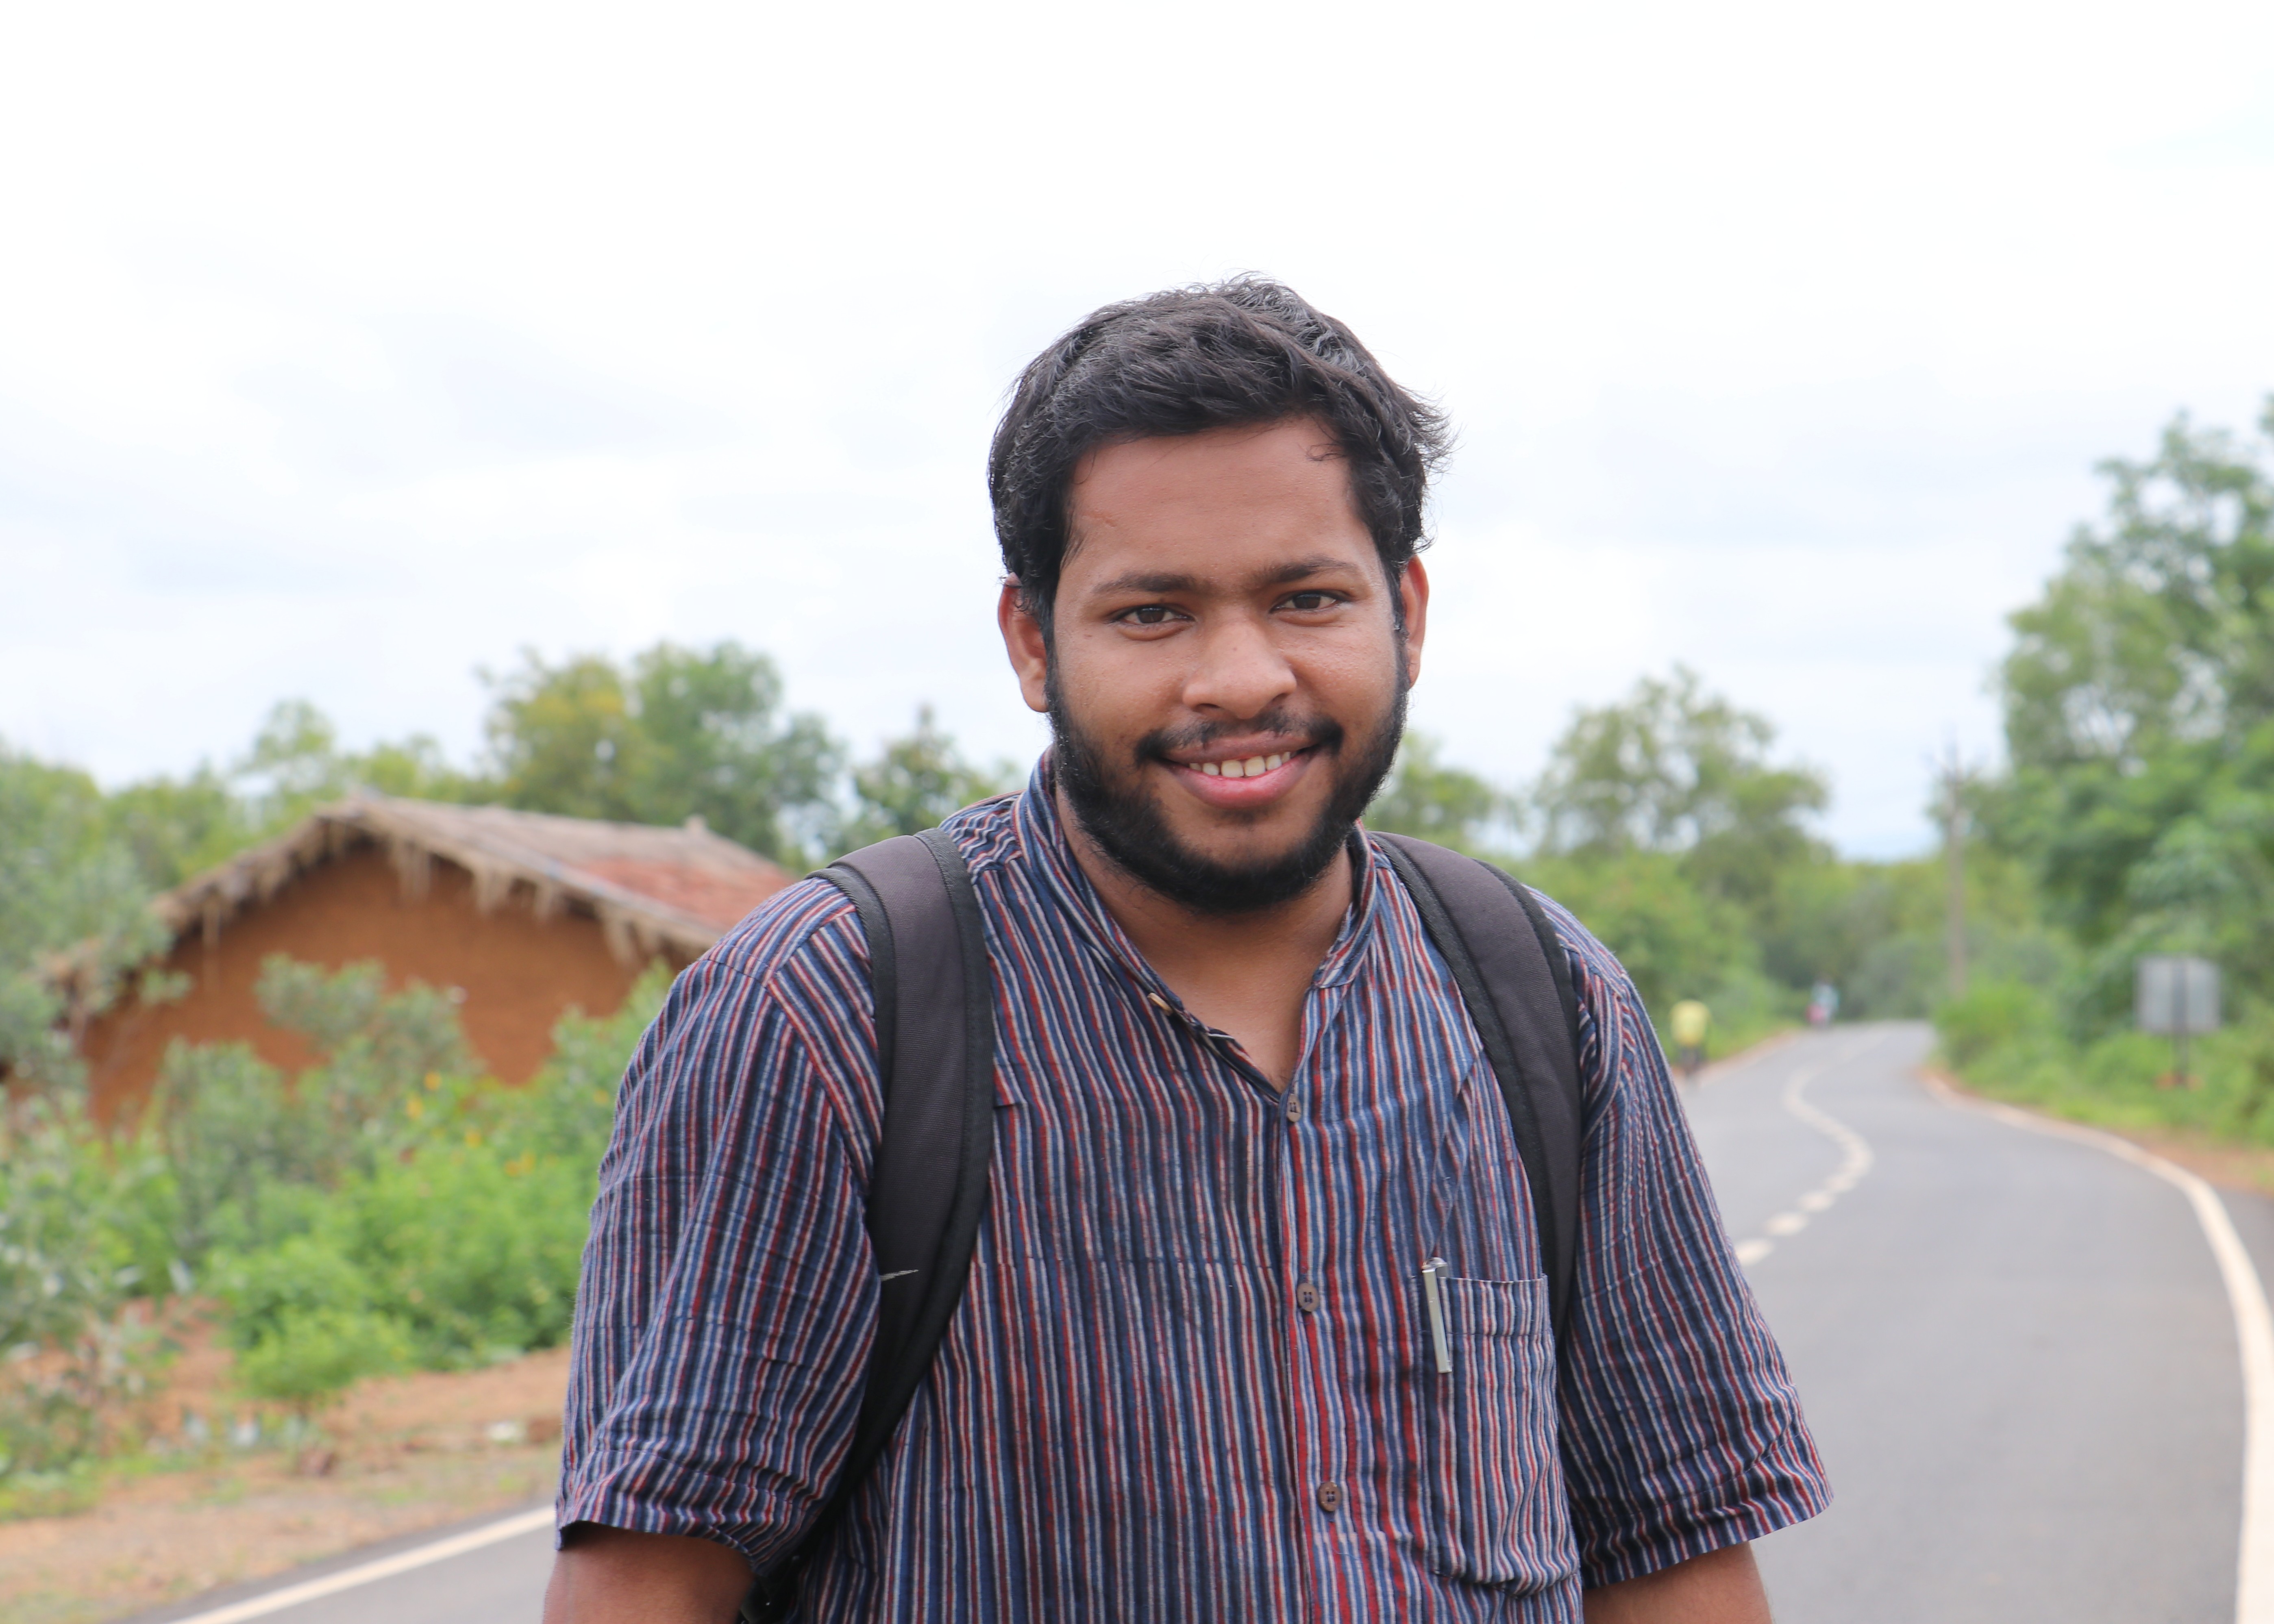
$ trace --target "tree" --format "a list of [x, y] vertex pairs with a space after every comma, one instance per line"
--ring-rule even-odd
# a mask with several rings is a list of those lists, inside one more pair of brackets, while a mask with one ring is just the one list
[[1473, 854], [1481, 854], [1489, 832], [1509, 810], [1510, 799], [1476, 774], [1442, 763], [1440, 741], [1422, 733], [1407, 733], [1391, 776], [1367, 809], [1365, 821], [1371, 828], [1414, 836]]
[[1609, 855], [1637, 850], [1680, 853], [1686, 875], [1706, 894], [1724, 898], [1758, 914], [1771, 904], [1781, 873], [1796, 863], [1824, 861], [1830, 853], [1801, 821], [1829, 802], [1828, 784], [1820, 773], [1804, 767], [1772, 765], [1766, 757], [1775, 731], [1767, 719], [1703, 691], [1698, 673], [1676, 665], [1669, 679], [1642, 679], [1623, 702], [1580, 710], [1552, 749], [1548, 767], [1527, 799], [1543, 850], [1552, 853]]
[[646, 747], [621, 672], [602, 654], [573, 655], [558, 665], [548, 665], [534, 649], [528, 649], [520, 669], [501, 678], [482, 673], [495, 695], [485, 726], [501, 799], [509, 806], [585, 818], [639, 822], [632, 789], [638, 774], [637, 757]]
[[[2183, 413], [2165, 430], [2157, 456], [2142, 463], [2112, 457], [2098, 466], [2112, 485], [2105, 526], [2080, 525], [2042, 599], [2010, 617], [2017, 644], [2001, 669], [2009, 748], [2016, 767], [2052, 768], [2093, 763], [2135, 771], [2174, 748], [2221, 741], [2233, 747], [2274, 715], [2274, 488], [2265, 453], [2220, 430], [2196, 430]], [[2274, 397], [2260, 422], [2270, 449], [2274, 447]]]
[[1737, 1013], [1725, 990], [1759, 981], [1758, 952], [1743, 914], [1728, 902], [1701, 893], [1672, 853], [1630, 851], [1615, 856], [1595, 853], [1576, 858], [1536, 857], [1522, 874], [1572, 911], [1620, 959], [1647, 1007], [1662, 1019], [1679, 998], [1701, 997], [1713, 1001], [1725, 1020]]
[[2119, 1019], [2127, 999], [2132, 959], [2147, 951], [2187, 951], [2217, 957], [2243, 991], [2274, 992], [2274, 400], [2269, 400], [2258, 446], [2179, 417], [2165, 429], [2154, 458], [2100, 464], [2112, 486], [2106, 521], [2079, 527], [2040, 599], [2011, 617], [2017, 642], [1999, 670], [2011, 775], [1985, 799], [1983, 818], [1994, 842], [2029, 861], [2053, 917], [2088, 950], [2087, 985], [2073, 1003], [2087, 1026]]
[[67, 1004], [61, 971], [67, 970], [73, 996], [86, 1008], [99, 1008], [111, 997], [122, 975], [164, 943], [165, 932], [147, 906], [152, 893], [128, 846], [105, 827], [101, 792], [85, 772], [41, 763], [0, 747], [0, 1074], [59, 1082], [76, 1073], [68, 1042], [56, 1026]]
[[631, 691], [643, 747], [630, 760], [633, 803], [644, 821], [663, 823], [700, 815], [712, 829], [777, 858], [804, 853], [815, 833], [843, 761], [843, 750], [817, 714], [798, 713], [775, 721], [781, 702], [781, 679], [769, 658], [726, 641], [705, 651], [689, 650], [665, 642], [635, 658]]
[[128, 785], [105, 797], [101, 816], [111, 833], [130, 853], [143, 880], [154, 891], [166, 890], [219, 862], [259, 838], [260, 827], [252, 812], [222, 774], [205, 763], [184, 778], [155, 777]]
[[828, 811], [828, 791], [841, 766], [841, 748], [813, 714], [780, 717], [781, 681], [771, 659], [730, 641], [702, 651], [662, 643], [636, 657], [629, 673], [603, 655], [575, 655], [557, 665], [526, 650], [520, 670], [489, 680], [496, 695], [486, 725], [498, 796], [508, 805], [576, 816], [651, 823], [680, 823], [696, 815], [723, 834], [778, 859], [798, 863]]
[[951, 736], [938, 727], [931, 706], [920, 705], [912, 733], [885, 741], [874, 759], [854, 768], [852, 777], [856, 811], [841, 827], [836, 844], [840, 851], [855, 849], [875, 841], [934, 827], [960, 808], [1012, 788], [1016, 779], [1007, 763], [990, 771], [974, 766], [960, 756]]

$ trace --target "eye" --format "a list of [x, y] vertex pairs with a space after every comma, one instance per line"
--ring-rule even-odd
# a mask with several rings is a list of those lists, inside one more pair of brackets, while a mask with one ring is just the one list
[[1331, 607], [1340, 601], [1339, 595], [1325, 590], [1306, 590], [1291, 594], [1283, 601], [1283, 606], [1299, 613], [1318, 613]]
[[1179, 618], [1179, 612], [1166, 605], [1153, 604], [1136, 606], [1122, 612], [1115, 618], [1126, 624], [1147, 627], [1156, 627], [1169, 624], [1172, 619]]

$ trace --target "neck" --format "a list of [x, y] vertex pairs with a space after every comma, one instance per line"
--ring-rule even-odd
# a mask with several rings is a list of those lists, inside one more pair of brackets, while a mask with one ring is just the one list
[[1194, 980], [1206, 981], [1231, 973], [1243, 980], [1256, 974], [1274, 981], [1297, 972], [1306, 985], [1332, 947], [1354, 897], [1348, 845], [1339, 846], [1326, 869], [1303, 892], [1282, 905], [1229, 916], [1193, 910], [1161, 895], [1136, 880], [1100, 848], [1080, 822], [1062, 792], [1052, 791], [1074, 858], [1111, 914], [1147, 960], [1182, 996]]

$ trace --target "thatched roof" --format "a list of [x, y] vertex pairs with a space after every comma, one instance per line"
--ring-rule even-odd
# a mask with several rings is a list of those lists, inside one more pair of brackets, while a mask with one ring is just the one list
[[153, 906], [177, 937], [197, 928], [215, 940], [236, 913], [271, 898], [297, 873], [369, 842], [384, 846], [409, 895], [424, 895], [434, 858], [443, 859], [472, 875], [477, 906], [486, 912], [518, 899], [544, 918], [574, 906], [599, 919], [613, 951], [629, 963], [669, 950], [690, 959], [706, 949], [758, 903], [793, 882], [787, 871], [692, 820], [678, 828], [609, 823], [482, 806], [462, 806], [363, 793], [317, 810], [284, 834], [244, 852], [157, 898]]

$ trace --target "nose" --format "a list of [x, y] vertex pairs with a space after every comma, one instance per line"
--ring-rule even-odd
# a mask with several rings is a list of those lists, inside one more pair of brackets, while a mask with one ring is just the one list
[[1186, 679], [1181, 698], [1189, 709], [1219, 720], [1243, 721], [1258, 716], [1293, 696], [1297, 685], [1296, 675], [1266, 628], [1242, 615], [1213, 623], [1189, 643], [1199, 658]]

